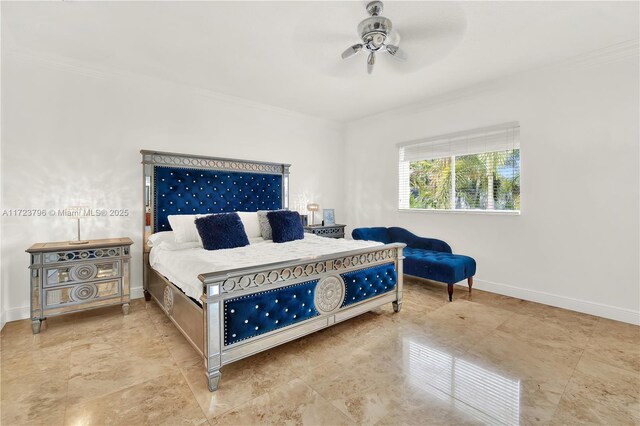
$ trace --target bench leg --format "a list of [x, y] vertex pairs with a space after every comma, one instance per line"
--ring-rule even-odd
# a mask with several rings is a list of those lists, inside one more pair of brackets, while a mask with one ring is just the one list
[[448, 293], [450, 303], [452, 301], [453, 291], [453, 284], [448, 284]]
[[467, 279], [468, 281], [469, 293], [471, 294], [473, 283], [473, 276], [472, 276]]

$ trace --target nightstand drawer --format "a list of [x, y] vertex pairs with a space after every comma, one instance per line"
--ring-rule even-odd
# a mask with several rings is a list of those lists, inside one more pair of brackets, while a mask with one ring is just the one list
[[117, 297], [121, 295], [121, 279], [78, 284], [70, 286], [51, 288], [44, 290], [44, 308], [47, 309], [62, 307], [83, 303], [89, 303], [103, 299]]
[[120, 277], [122, 273], [121, 260], [114, 261], [106, 261], [77, 264], [52, 268], [46, 268], [43, 286], [48, 287], [64, 285], [74, 283]]

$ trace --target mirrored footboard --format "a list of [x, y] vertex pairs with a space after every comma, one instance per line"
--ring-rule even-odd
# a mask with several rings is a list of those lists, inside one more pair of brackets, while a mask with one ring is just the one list
[[370, 310], [387, 303], [392, 303], [396, 312], [400, 311], [402, 300], [402, 250], [405, 244], [390, 244], [332, 255], [322, 256], [313, 259], [271, 264], [216, 273], [199, 275], [205, 290], [202, 298], [204, 317], [204, 355], [210, 391], [217, 390], [220, 378], [220, 368], [224, 365], [311, 333]]

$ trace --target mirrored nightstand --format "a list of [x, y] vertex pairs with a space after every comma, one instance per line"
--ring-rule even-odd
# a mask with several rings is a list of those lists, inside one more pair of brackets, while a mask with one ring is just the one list
[[130, 247], [134, 242], [128, 238], [117, 238], [114, 239], [91, 240], [87, 243], [74, 245], [67, 242], [39, 243], [31, 246], [27, 251], [30, 255], [31, 316], [33, 334], [39, 333], [42, 321], [49, 316], [54, 316], [111, 305], [122, 305], [123, 314], [128, 314], [130, 295]]

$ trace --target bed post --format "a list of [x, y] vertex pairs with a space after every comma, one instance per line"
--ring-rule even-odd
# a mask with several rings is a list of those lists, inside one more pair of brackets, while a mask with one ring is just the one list
[[403, 294], [403, 264], [402, 259], [404, 259], [403, 254], [403, 247], [396, 248], [396, 266], [397, 276], [396, 297], [396, 301], [392, 302], [393, 308], [396, 313], [401, 311]]
[[219, 282], [214, 284], [204, 284], [204, 295], [200, 298], [203, 304], [204, 336], [204, 357], [209, 390], [213, 391], [217, 390], [221, 376], [220, 369], [222, 365], [222, 333], [221, 329], [222, 321], [222, 310], [221, 291]]
[[[141, 151], [143, 158], [142, 162], [143, 166], [143, 243], [143, 292], [145, 301], [151, 301], [151, 295], [149, 291], [150, 267], [148, 258], [150, 249], [147, 244], [147, 239], [154, 231], [154, 213], [155, 209], [153, 195], [155, 176], [154, 177], [155, 170], [152, 155], [145, 151]], [[149, 214], [149, 220], [147, 220], [147, 214]]]

